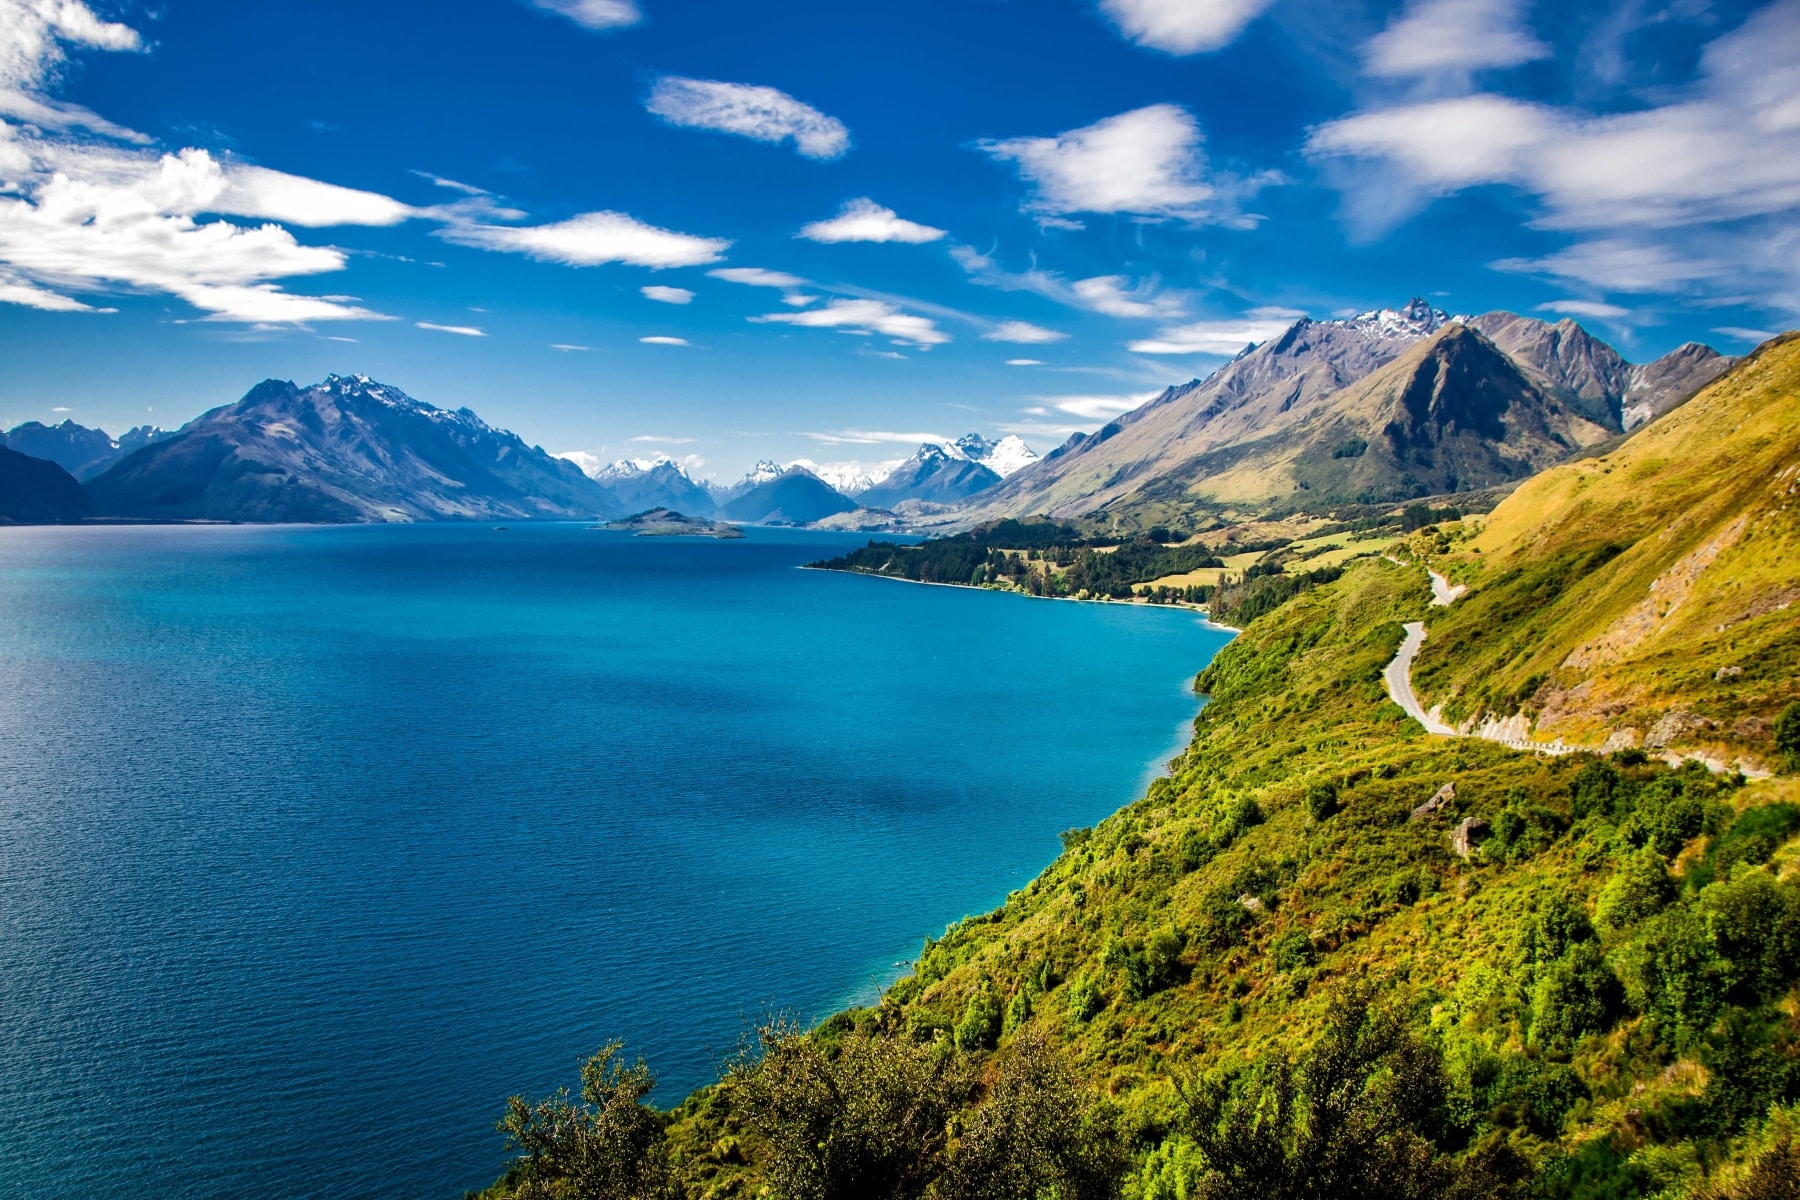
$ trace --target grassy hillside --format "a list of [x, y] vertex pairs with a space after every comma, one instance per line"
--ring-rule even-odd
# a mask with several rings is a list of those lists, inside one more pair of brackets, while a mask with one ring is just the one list
[[[1069, 830], [1059, 860], [996, 911], [955, 924], [873, 1008], [837, 1015], [813, 1030], [766, 1026], [721, 1080], [667, 1115], [643, 1107], [647, 1076], [607, 1055], [588, 1066], [585, 1101], [515, 1102], [504, 1123], [523, 1155], [495, 1195], [1232, 1199], [1306, 1197], [1792, 1197], [1800, 1166], [1792, 1135], [1800, 1084], [1800, 782], [1670, 767], [1639, 752], [1540, 758], [1477, 740], [1427, 737], [1387, 699], [1379, 679], [1409, 620], [1427, 620], [1447, 662], [1511, 662], [1566, 627], [1583, 645], [1594, 636], [1557, 597], [1633, 550], [1552, 570], [1588, 548], [1582, 504], [1615, 513], [1682, 490], [1686, 467], [1627, 446], [1588, 488], [1553, 491], [1491, 522], [1472, 547], [1439, 527], [1413, 534], [1412, 547], [1471, 572], [1476, 591], [1452, 610], [1432, 609], [1423, 569], [1367, 558], [1255, 619], [1196, 681], [1209, 697], [1191, 746], [1144, 797], [1091, 830]], [[1695, 440], [1738, 442], [1734, 462], [1757, 461], [1763, 428], [1745, 408], [1736, 426], [1696, 425]], [[1785, 356], [1771, 351], [1740, 373], [1745, 394], [1767, 395]], [[1726, 703], [1730, 676], [1686, 679], [1688, 704]], [[1495, 619], [1492, 592], [1545, 598], [1518, 623]], [[1793, 653], [1792, 631], [1760, 643], [1768, 654]], [[1608, 630], [1611, 610], [1595, 606], [1589, 628]], [[1786, 722], [1800, 754], [1800, 709]], [[1753, 515], [1763, 492], [1736, 492]]]
[[1436, 620], [1414, 676], [1423, 696], [1441, 702], [1452, 721], [1524, 712], [1540, 735], [1596, 746], [1651, 744], [1771, 767], [1775, 718], [1800, 690], [1800, 428], [1800, 336], [1768, 343], [1718, 383], [1603, 456], [1559, 466], [1527, 482], [1497, 508], [1473, 540], [1418, 543], [1455, 578], [1472, 585], [1472, 595]]

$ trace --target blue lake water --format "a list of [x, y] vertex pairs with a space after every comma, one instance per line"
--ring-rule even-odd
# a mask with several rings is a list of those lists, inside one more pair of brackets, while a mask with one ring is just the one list
[[712, 1077], [748, 1022], [771, 1006], [812, 1016], [864, 999], [948, 921], [993, 906], [1055, 857], [1059, 829], [1093, 822], [1134, 797], [1189, 732], [1192, 678], [1227, 638], [1187, 612], [1053, 602], [793, 569], [862, 538], [759, 530], [741, 542], [652, 539], [551, 526], [0, 529], [0, 1197], [452, 1197], [491, 1181], [505, 1161], [493, 1124], [507, 1095], [575, 1083], [578, 1060], [612, 1037], [651, 1060], [667, 1103]]

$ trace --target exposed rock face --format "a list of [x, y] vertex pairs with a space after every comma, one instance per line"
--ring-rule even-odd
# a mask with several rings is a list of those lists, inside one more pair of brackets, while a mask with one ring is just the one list
[[1455, 799], [1456, 794], [1454, 782], [1448, 782], [1441, 787], [1430, 799], [1413, 810], [1410, 815], [1410, 820], [1416, 821], [1431, 817]]
[[54, 426], [34, 421], [22, 423], [0, 437], [0, 443], [25, 455], [55, 462], [79, 480], [91, 478], [122, 457], [152, 442], [171, 436], [168, 432], [148, 425], [133, 428], [116, 440], [101, 429], [81, 426], [70, 419]]
[[1488, 821], [1475, 817], [1467, 817], [1451, 833], [1451, 843], [1453, 851], [1466, 860], [1475, 850], [1489, 835], [1490, 831]]
[[[1549, 323], [1507, 313], [1455, 319], [1417, 300], [1407, 306], [1337, 321], [1300, 320], [1279, 337], [1248, 350], [1206, 378], [1173, 388], [1090, 435], [1079, 435], [970, 503], [968, 520], [1043, 513], [1062, 518], [1148, 507], [1196, 505], [1250, 511], [1315, 508], [1338, 502], [1385, 502], [1510, 482], [1626, 431], [1678, 404], [1733, 364], [1704, 346], [1685, 346], [1650, 365], [1634, 366], [1571, 320]], [[1369, 396], [1391, 390], [1399, 404], [1383, 414]], [[1423, 363], [1408, 359], [1423, 343], [1433, 347]], [[1388, 377], [1405, 362], [1408, 379]]]
[[467, 409], [452, 412], [427, 405], [366, 377], [333, 376], [310, 388], [268, 379], [234, 404], [205, 413], [172, 437], [131, 453], [91, 481], [89, 490], [99, 514], [140, 518], [333, 523], [478, 519], [589, 519], [620, 514], [616, 499], [572, 464], [491, 426]]

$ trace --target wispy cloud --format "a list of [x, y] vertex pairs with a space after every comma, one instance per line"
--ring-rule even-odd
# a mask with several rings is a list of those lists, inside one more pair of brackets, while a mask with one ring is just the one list
[[633, 25], [642, 20], [642, 14], [634, 0], [528, 0], [534, 7], [563, 16], [575, 23], [589, 29], [602, 30]]
[[984, 340], [1020, 344], [1046, 344], [1067, 339], [1068, 334], [1018, 320], [1009, 320], [1001, 323], [981, 335]]
[[638, 435], [628, 439], [631, 443], [684, 445], [695, 443], [697, 439], [691, 437], [656, 435]]
[[1031, 367], [1045, 365], [1041, 360], [1026, 358], [1007, 359], [1005, 365], [1016, 367]]
[[1199, 354], [1233, 356], [1249, 346], [1279, 335], [1305, 314], [1297, 310], [1278, 308], [1253, 309], [1241, 318], [1197, 322], [1166, 327], [1158, 331], [1156, 337], [1130, 342], [1129, 349], [1135, 353], [1157, 355], [1180, 355]]
[[427, 321], [419, 321], [414, 323], [418, 329], [468, 337], [480, 338], [488, 336], [485, 331], [477, 327], [441, 324]]
[[939, 329], [930, 318], [904, 311], [893, 304], [869, 299], [834, 299], [821, 308], [751, 317], [752, 322], [785, 324], [803, 327], [836, 329], [848, 332], [879, 333], [898, 343], [924, 348], [951, 342], [950, 336]]
[[1164, 291], [1156, 279], [1133, 281], [1122, 275], [1099, 276], [1072, 282], [1061, 275], [1034, 267], [1022, 272], [1007, 271], [991, 257], [966, 246], [951, 247], [951, 256], [975, 282], [1002, 290], [1031, 292], [1072, 308], [1131, 318], [1170, 318], [1181, 315], [1186, 303], [1181, 296]]
[[1066, 219], [1071, 214], [1122, 214], [1249, 227], [1258, 219], [1241, 213], [1239, 203], [1262, 188], [1284, 180], [1278, 172], [1266, 172], [1250, 177], [1209, 177], [1200, 127], [1188, 110], [1174, 104], [1157, 104], [1125, 113], [1050, 137], [1029, 137], [982, 141], [979, 147], [996, 160], [1014, 163], [1035, 192], [1025, 208], [1048, 224], [1079, 227]]
[[882, 445], [886, 444], [907, 445], [917, 445], [925, 443], [944, 444], [952, 440], [936, 433], [877, 431], [849, 429], [827, 432], [803, 432], [802, 436], [822, 443], [836, 445]]
[[1026, 410], [1027, 415], [1045, 415], [1051, 410], [1092, 421], [1105, 421], [1133, 410], [1159, 395], [1159, 390], [1133, 395], [1071, 395], [1038, 397], [1044, 406]]
[[1476, 69], [1510, 67], [1549, 57], [1552, 50], [1524, 29], [1521, 0], [1414, 0], [1399, 17], [1365, 46], [1366, 68], [1371, 75], [1391, 77], [1424, 76], [1448, 72], [1465, 73]]
[[848, 129], [839, 121], [773, 87], [665, 75], [654, 86], [645, 108], [673, 125], [737, 135], [768, 143], [792, 142], [800, 155], [821, 160], [840, 158], [851, 147]]
[[1102, 314], [1130, 318], [1146, 318], [1167, 317], [1180, 312], [1182, 307], [1180, 300], [1160, 292], [1155, 281], [1143, 281], [1133, 284], [1123, 276], [1113, 275], [1078, 280], [1071, 285], [1071, 291], [1081, 306]]
[[727, 239], [701, 237], [655, 227], [622, 213], [605, 211], [583, 214], [558, 223], [533, 226], [506, 226], [476, 223], [452, 225], [439, 231], [439, 236], [455, 243], [482, 249], [520, 253], [539, 260], [574, 266], [590, 266], [618, 263], [658, 269], [702, 265], [719, 261], [732, 243]]
[[694, 299], [695, 293], [687, 289], [661, 285], [647, 285], [640, 288], [640, 293], [650, 300], [662, 303], [677, 305], [687, 305]]
[[1536, 310], [1571, 316], [1582, 316], [1598, 319], [1615, 319], [1630, 315], [1630, 310], [1608, 303], [1575, 299], [1564, 299], [1545, 303], [1536, 306]]
[[1234, 40], [1249, 23], [1272, 4], [1274, 0], [1102, 0], [1101, 8], [1127, 38], [1135, 43], [1177, 55], [1186, 55], [1218, 49]]
[[804, 286], [808, 280], [783, 272], [758, 268], [742, 267], [738, 268], [719, 268], [706, 272], [709, 276], [740, 285], [788, 289]]
[[585, 345], [564, 343], [552, 343], [549, 348], [562, 353], [581, 352], [589, 351], [591, 348]]
[[1776, 336], [1775, 331], [1729, 326], [1712, 328], [1711, 332], [1727, 337], [1751, 343], [1759, 343]]
[[809, 224], [800, 231], [799, 237], [823, 243], [865, 242], [922, 244], [938, 240], [946, 236], [946, 231], [901, 218], [893, 211], [864, 196], [847, 202], [838, 216]]
[[672, 336], [652, 335], [638, 338], [641, 343], [650, 345], [689, 347], [690, 343], [687, 339]]

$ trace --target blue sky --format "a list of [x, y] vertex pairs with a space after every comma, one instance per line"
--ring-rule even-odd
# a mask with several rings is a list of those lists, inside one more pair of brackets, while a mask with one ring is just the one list
[[1761, 4], [1708, 0], [915, 0], [914, 4], [722, 0], [465, 0], [455, 3], [0, 0], [0, 424], [68, 417], [115, 431], [147, 420], [169, 427], [241, 394], [258, 379], [364, 371], [438, 405], [470, 407], [553, 451], [688, 457], [697, 473], [733, 477], [756, 458], [877, 461], [903, 455], [924, 435], [1017, 432], [1041, 452], [1305, 314], [1322, 317], [1427, 296], [1447, 310], [1573, 315], [1641, 361], [1692, 338], [1738, 352], [1800, 311], [1800, 0]]

